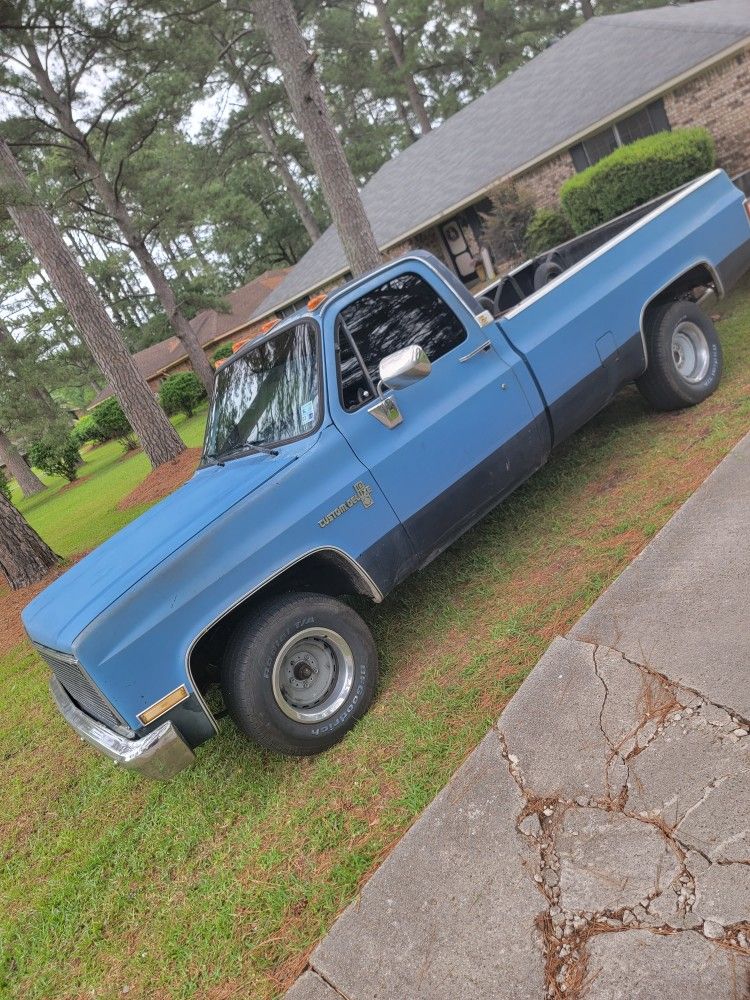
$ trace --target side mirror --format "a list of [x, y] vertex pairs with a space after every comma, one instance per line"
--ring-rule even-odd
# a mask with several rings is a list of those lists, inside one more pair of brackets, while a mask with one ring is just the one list
[[430, 374], [431, 370], [431, 362], [422, 348], [418, 345], [411, 345], [394, 352], [381, 360], [379, 366], [379, 377], [384, 386], [392, 390], [398, 390], [406, 388]]

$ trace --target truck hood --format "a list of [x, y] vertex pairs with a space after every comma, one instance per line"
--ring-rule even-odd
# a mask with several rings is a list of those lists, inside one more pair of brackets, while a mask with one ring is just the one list
[[200, 470], [183, 486], [139, 517], [88, 555], [41, 592], [23, 611], [22, 618], [25, 628], [33, 641], [60, 651], [71, 651], [74, 640], [96, 617], [149, 573], [233, 506], [294, 462], [300, 449], [284, 450], [277, 457], [253, 454], [232, 461], [223, 466], [211, 466]]

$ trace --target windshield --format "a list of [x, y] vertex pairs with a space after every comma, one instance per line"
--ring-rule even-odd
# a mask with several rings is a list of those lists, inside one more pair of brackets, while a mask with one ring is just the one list
[[313, 430], [319, 422], [320, 406], [320, 368], [317, 330], [310, 322], [304, 322], [287, 329], [227, 364], [217, 372], [214, 398], [207, 425], [204, 458], [218, 458], [230, 452], [277, 444], [303, 436]]

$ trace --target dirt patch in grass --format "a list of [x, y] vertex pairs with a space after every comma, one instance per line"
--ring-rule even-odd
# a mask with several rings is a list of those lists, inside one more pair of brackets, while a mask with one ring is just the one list
[[17, 590], [12, 590], [4, 584], [0, 585], [0, 657], [8, 652], [22, 641], [26, 636], [20, 617], [22, 610], [33, 598], [58, 577], [87, 553], [83, 552], [75, 555], [61, 563], [47, 574], [41, 581], [33, 585]]
[[156, 468], [129, 494], [118, 503], [118, 509], [122, 510], [163, 499], [189, 479], [195, 471], [201, 452], [201, 448], [190, 448], [181, 453], [177, 458]]

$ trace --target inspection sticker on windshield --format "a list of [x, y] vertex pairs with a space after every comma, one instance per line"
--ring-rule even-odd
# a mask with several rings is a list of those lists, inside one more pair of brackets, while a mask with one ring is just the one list
[[311, 400], [301, 405], [300, 410], [301, 419], [303, 425], [307, 425], [313, 423], [315, 419], [315, 402]]

